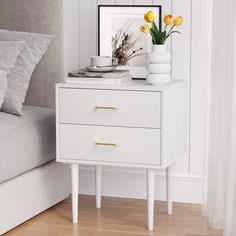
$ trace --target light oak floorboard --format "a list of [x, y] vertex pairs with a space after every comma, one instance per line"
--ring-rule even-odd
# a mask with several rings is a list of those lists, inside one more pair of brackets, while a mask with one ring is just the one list
[[90, 196], [80, 195], [79, 202], [79, 223], [74, 225], [71, 222], [71, 201], [68, 199], [42, 213], [4, 235], [7, 236], [63, 236], [67, 235], [90, 236], [145, 236], [149, 235], [162, 236], [222, 236], [222, 232], [211, 229], [208, 226], [206, 218], [201, 216], [201, 205], [190, 204], [174, 203], [173, 208], [173, 215], [168, 216], [166, 212], [166, 206], [165, 202], [155, 202], [155, 214], [154, 231], [149, 233], [146, 229], [147, 222], [146, 218], [146, 200], [140, 200], [102, 197], [102, 209], [96, 209], [95, 200], [95, 196]]

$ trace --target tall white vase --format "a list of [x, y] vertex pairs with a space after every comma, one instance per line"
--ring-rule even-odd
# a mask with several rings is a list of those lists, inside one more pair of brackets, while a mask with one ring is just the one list
[[148, 53], [147, 57], [148, 61], [147, 70], [148, 71], [147, 80], [148, 83], [154, 85], [163, 85], [167, 83], [171, 80], [171, 74], [170, 76], [171, 71], [170, 60], [171, 62], [171, 57], [169, 53], [167, 53], [166, 49], [166, 45], [153, 45], [151, 53]]

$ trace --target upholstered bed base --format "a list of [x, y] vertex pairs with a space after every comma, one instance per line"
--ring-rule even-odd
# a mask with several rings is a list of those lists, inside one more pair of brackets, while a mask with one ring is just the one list
[[54, 205], [59, 202], [68, 197], [70, 190], [70, 184], [68, 183], [69, 177], [69, 169], [64, 165], [56, 163], [54, 161], [28, 172], [13, 179], [9, 181], [5, 182], [0, 185], [0, 235], [8, 231], [31, 218]]

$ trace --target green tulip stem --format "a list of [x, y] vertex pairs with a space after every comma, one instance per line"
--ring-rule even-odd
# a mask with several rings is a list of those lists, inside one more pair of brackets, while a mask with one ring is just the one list
[[167, 29], [167, 25], [166, 23], [164, 30], [164, 33]]
[[175, 26], [174, 24], [169, 31], [167, 35], [167, 37], [170, 35]]
[[154, 42], [154, 44], [156, 44], [156, 40], [154, 35], [152, 31], [150, 29], [150, 33]]

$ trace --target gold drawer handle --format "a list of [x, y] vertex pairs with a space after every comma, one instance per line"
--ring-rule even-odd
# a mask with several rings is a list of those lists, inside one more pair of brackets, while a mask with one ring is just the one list
[[102, 146], [113, 147], [117, 147], [120, 145], [117, 143], [108, 143], [100, 141], [97, 141], [96, 144], [98, 146]]
[[117, 106], [96, 106], [96, 108], [95, 106], [96, 110], [117, 110], [120, 108]]

